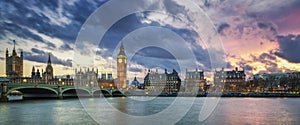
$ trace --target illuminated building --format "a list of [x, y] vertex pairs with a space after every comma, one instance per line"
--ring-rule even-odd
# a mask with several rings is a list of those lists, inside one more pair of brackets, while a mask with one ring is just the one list
[[75, 75], [74, 82], [75, 86], [84, 86], [89, 87], [98, 86], [98, 68], [97, 71], [96, 70], [95, 72], [93, 67], [92, 70], [89, 70], [89, 68], [83, 72], [81, 69], [78, 72], [76, 68], [75, 70]]
[[121, 43], [121, 45], [119, 53], [117, 57], [117, 88], [119, 89], [123, 88], [121, 89], [125, 89], [126, 88], [127, 80], [126, 81], [127, 75], [126, 77], [127, 69], [127, 59], [124, 49], [123, 43]]
[[102, 72], [101, 77], [98, 81], [99, 86], [102, 90], [104, 88], [115, 89], [116, 87], [114, 81], [114, 80], [111, 73], [103, 73]]
[[23, 53], [21, 50], [20, 55], [21, 56], [18, 56], [16, 51], [15, 48], [15, 40], [13, 40], [14, 45], [12, 53], [12, 54], [10, 57], [9, 54], [8, 49], [6, 49], [6, 75], [8, 78], [12, 78], [21, 77], [23, 76]]
[[157, 72], [150, 72], [150, 69], [144, 79], [144, 88], [151, 92], [152, 91], [155, 93], [159, 92], [159, 93], [163, 92], [169, 94], [171, 94], [179, 92], [181, 83], [181, 79], [179, 77], [177, 72], [173, 69], [173, 72], [171, 73], [167, 73], [167, 70], [164, 71], [166, 72], [161, 74], [156, 71]]
[[246, 76], [244, 70], [239, 71], [237, 67], [236, 66], [235, 70], [229, 71], [224, 71], [224, 69], [223, 67], [221, 71], [215, 71], [214, 76], [214, 82], [222, 84], [224, 88], [223, 87], [223, 92], [242, 92], [245, 86], [245, 78]]
[[46, 82], [46, 83], [51, 80], [53, 79], [53, 68], [51, 64], [51, 58], [49, 53], [48, 60], [45, 72], [43, 74], [43, 80], [47, 81]]
[[186, 69], [185, 83], [185, 92], [196, 92], [200, 91], [201, 92], [205, 92], [207, 87], [206, 82], [206, 80], [204, 78], [204, 71], [198, 71], [198, 69], [194, 70], [196, 71], [187, 71]]

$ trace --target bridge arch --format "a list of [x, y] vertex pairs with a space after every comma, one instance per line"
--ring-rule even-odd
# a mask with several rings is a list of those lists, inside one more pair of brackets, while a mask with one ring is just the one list
[[29, 89], [44, 89], [49, 90], [53, 92], [57, 95], [58, 95], [58, 91], [55, 89], [49, 87], [37, 86], [39, 87], [33, 86], [21, 86], [19, 87], [15, 87], [8, 90], [7, 93], [9, 93], [13, 91], [14, 90]]
[[107, 97], [111, 96], [111, 94], [109, 90], [103, 89], [98, 89], [94, 91], [93, 90], [93, 95], [95, 96], [99, 96], [102, 95], [106, 97]]
[[113, 91], [112, 94], [113, 97], [121, 97], [125, 96], [121, 91], [117, 90], [115, 91]]
[[89, 89], [85, 88], [66, 88], [62, 90], [62, 94], [64, 97], [64, 93], [68, 91], [75, 91], [77, 95], [78, 93], [77, 94], [78, 91], [76, 90], [80, 90], [85, 92], [89, 94], [90, 95], [94, 94], [92, 93], [91, 93]]

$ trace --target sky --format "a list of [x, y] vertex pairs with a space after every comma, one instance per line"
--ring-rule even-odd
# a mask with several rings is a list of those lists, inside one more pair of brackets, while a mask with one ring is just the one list
[[[210, 54], [210, 47], [203, 38], [206, 32], [198, 32], [197, 28], [194, 24], [202, 24], [192, 19], [202, 18], [193, 13], [199, 9], [190, 9], [187, 4], [179, 0], [168, 0], [157, 3], [152, 3], [148, 1], [139, 1], [138, 4], [127, 3], [128, 5], [137, 6], [148, 5], [152, 7], [162, 6], [165, 13], [152, 11], [140, 12], [124, 16], [122, 19], [118, 20], [107, 30], [102, 38], [98, 40], [96, 45], [85, 42], [85, 45], [78, 46], [78, 35], [80, 31], [85, 29], [84, 25], [91, 16], [103, 6], [112, 1], [100, 0], [62, 0], [40, 1], [2, 0], [0, 3], [0, 44], [0, 75], [5, 75], [5, 52], [7, 48], [11, 54], [13, 47], [13, 40], [16, 40], [16, 47], [18, 54], [22, 50], [24, 54], [24, 76], [30, 76], [33, 65], [38, 69], [45, 69], [47, 62], [48, 54], [51, 53], [51, 57], [54, 69], [54, 75], [61, 76], [68, 74], [74, 74], [74, 68], [98, 68], [100, 73], [112, 72], [115, 78], [116, 69], [116, 55], [121, 42], [123, 41], [125, 48], [126, 54], [130, 57], [128, 61], [128, 79], [132, 80], [135, 75], [141, 82], [148, 69], [154, 72], [157, 68], [162, 74], [166, 68], [170, 73], [174, 69], [178, 71], [183, 79], [186, 68], [190, 71], [197, 69], [206, 71], [206, 77], [211, 77], [212, 73], [215, 69], [219, 70], [222, 67], [213, 67]], [[206, 15], [214, 28], [213, 36], [217, 37], [222, 41], [224, 60], [226, 69], [231, 71], [235, 67], [244, 68], [249, 78], [252, 74], [263, 73], [274, 73], [300, 71], [300, 1], [296, 0], [283, 1], [279, 0], [191, 0], [191, 2], [203, 11], [200, 12]], [[117, 11], [117, 7], [125, 6], [124, 3], [116, 2], [116, 8], [111, 8], [105, 16], [110, 17], [114, 13], [123, 13]], [[84, 59], [80, 56], [90, 57], [93, 63], [85, 65], [78, 65]], [[149, 46], [142, 48], [136, 48], [135, 44], [144, 44], [150, 45], [158, 43], [161, 47], [155, 46]], [[194, 61], [189, 59], [183, 48], [190, 50], [195, 59]], [[99, 32], [103, 29], [97, 27], [90, 33]], [[75, 54], [79, 48], [81, 56]], [[170, 51], [162, 47], [171, 47]], [[188, 65], [191, 61], [195, 66]], [[204, 23], [201, 28], [206, 29]], [[185, 17], [184, 20], [177, 17]], [[131, 45], [128, 41], [134, 42]], [[182, 59], [182, 63], [177, 61]], [[100, 18], [99, 21], [104, 20]]]

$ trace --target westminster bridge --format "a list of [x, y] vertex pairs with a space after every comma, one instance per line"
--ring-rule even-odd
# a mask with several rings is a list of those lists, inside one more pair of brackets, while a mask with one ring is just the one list
[[36, 97], [51, 98], [55, 97], [56, 98], [62, 99], [65, 97], [77, 96], [78, 97], [103, 97], [101, 96], [110, 97], [123, 96], [123, 91], [121, 90], [110, 88], [101, 88], [97, 86], [78, 86], [70, 85], [50, 84], [45, 84], [37, 83], [33, 84], [25, 83], [27, 84], [21, 83], [16, 83], [2, 82], [0, 87], [1, 99], [2, 101], [6, 101], [9, 94], [16, 90], [22, 93], [24, 98]]

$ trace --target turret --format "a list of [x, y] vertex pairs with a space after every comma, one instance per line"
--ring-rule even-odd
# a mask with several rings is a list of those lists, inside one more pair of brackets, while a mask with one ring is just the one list
[[40, 69], [37, 69], [36, 76], [38, 78], [42, 77], [41, 76], [39, 70]]
[[16, 44], [15, 40], [13, 40], [14, 46], [12, 54], [14, 56], [18, 55], [17, 54], [15, 48], [15, 44]]
[[7, 59], [9, 55], [8, 51], [8, 48], [6, 48], [6, 57]]
[[31, 77], [34, 78], [35, 78], [35, 67], [33, 66], [32, 68]]
[[23, 59], [23, 51], [21, 49], [20, 58]]

